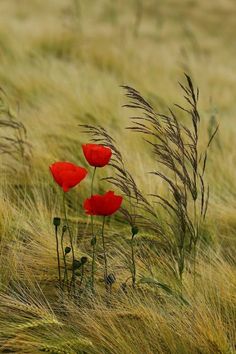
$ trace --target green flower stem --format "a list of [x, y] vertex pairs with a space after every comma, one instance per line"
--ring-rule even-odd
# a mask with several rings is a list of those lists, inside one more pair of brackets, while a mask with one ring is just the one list
[[67, 266], [66, 257], [64, 249], [64, 245], [63, 240], [64, 242], [64, 236], [65, 232], [63, 229], [61, 239], [61, 248], [63, 256], [64, 268], [64, 275], [62, 285], [63, 289], [64, 289], [65, 281], [67, 284], [67, 288], [68, 286], [68, 275]]
[[69, 235], [70, 242], [72, 254], [72, 271], [71, 286], [72, 284], [75, 289], [75, 275], [74, 264], [75, 256], [73, 242], [73, 238], [70, 227], [69, 226], [67, 215], [66, 209], [65, 194], [64, 192], [63, 194], [63, 200], [64, 214], [67, 227]]
[[96, 167], [94, 167], [92, 178], [91, 187], [91, 197], [93, 195], [93, 191], [94, 181], [96, 171]]
[[132, 234], [131, 243], [131, 251], [132, 267], [132, 284], [133, 288], [135, 288], [136, 282], [136, 266], [135, 262], [134, 247], [134, 236], [136, 235]]
[[93, 293], [94, 291], [94, 280], [95, 266], [95, 262], [96, 246], [96, 239], [97, 238], [93, 237], [92, 248], [93, 246], [92, 255], [92, 259], [91, 274], [91, 286]]
[[84, 277], [84, 264], [82, 264], [81, 269], [81, 273], [80, 286], [82, 285]]
[[102, 236], [103, 253], [104, 255], [104, 282], [106, 289], [107, 290], [108, 290], [107, 283], [107, 273], [108, 275], [107, 266], [107, 258], [105, 244], [104, 232], [105, 220], [105, 216], [103, 217], [102, 230], [101, 232]]
[[[91, 220], [92, 238], [92, 248], [93, 246], [92, 254], [92, 258], [91, 275], [91, 286], [93, 293], [94, 291], [94, 279], [95, 267], [95, 263], [96, 245], [96, 238], [94, 234], [94, 230], [93, 215], [91, 215]], [[94, 168], [91, 185], [91, 198], [93, 194], [93, 188], [95, 175], [96, 171], [96, 167], [94, 167]]]
[[55, 228], [55, 232], [56, 244], [57, 257], [58, 269], [58, 275], [60, 287], [62, 284], [61, 274], [60, 263], [59, 247], [58, 232], [58, 227], [56, 224]]

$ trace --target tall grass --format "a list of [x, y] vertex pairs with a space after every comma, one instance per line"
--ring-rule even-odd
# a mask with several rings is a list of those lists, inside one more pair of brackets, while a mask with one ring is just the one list
[[[0, 85], [8, 95], [3, 94], [4, 103], [0, 119], [8, 122], [1, 127], [1, 141], [9, 153], [1, 155], [0, 218], [0, 353], [23, 353], [158, 353], [195, 354], [235, 353], [236, 329], [235, 204], [235, 111], [235, 67], [233, 43], [234, 1], [192, 2], [153, 1], [121, 1], [113, 4], [105, 0], [88, 2], [59, 0], [21, 2], [15, 1], [0, 1]], [[103, 192], [109, 188], [121, 190], [126, 199], [120, 214], [111, 219], [106, 227], [109, 270], [117, 278], [108, 299], [104, 292], [102, 246], [98, 243], [96, 266], [96, 297], [87, 291], [91, 261], [91, 236], [90, 219], [85, 216], [81, 206], [90, 188], [91, 176], [77, 189], [70, 192], [67, 201], [69, 224], [76, 238], [75, 258], [89, 257], [78, 298], [73, 299], [58, 288], [58, 278], [56, 246], [52, 222], [54, 215], [63, 218], [63, 209], [58, 191], [51, 181], [47, 166], [57, 160], [69, 160], [78, 164], [85, 164], [79, 146], [90, 137], [82, 133], [83, 129], [92, 131], [98, 139], [113, 149], [113, 160], [109, 168], [100, 172], [93, 191]], [[183, 70], [187, 72], [200, 89], [200, 99], [188, 78], [183, 88], [188, 101], [168, 110], [168, 105], [181, 100], [175, 83], [182, 79]], [[143, 118], [143, 111], [151, 116], [150, 120], [133, 120], [131, 127], [141, 131], [137, 135], [126, 129], [129, 115]], [[121, 88], [122, 83], [127, 85], [126, 92], [138, 107], [125, 109], [121, 106], [128, 103]], [[198, 149], [204, 152], [196, 157], [196, 136], [191, 137], [200, 116]], [[207, 159], [207, 168], [202, 176], [208, 141], [212, 141]], [[190, 159], [186, 165], [175, 159], [186, 154]], [[98, 233], [102, 226], [100, 220], [94, 220], [94, 231]], [[64, 245], [69, 246], [69, 238], [65, 233]], [[221, 129], [214, 137], [218, 120]], [[7, 107], [17, 107], [21, 107], [14, 112]], [[80, 11], [76, 14], [75, 9], [78, 4]], [[136, 226], [139, 232], [132, 236]], [[228, 24], [221, 25], [226, 17]], [[141, 135], [151, 143], [144, 142]], [[207, 215], [203, 221], [207, 204]], [[208, 203], [208, 183], [210, 195]], [[197, 211], [195, 218], [194, 203]]]

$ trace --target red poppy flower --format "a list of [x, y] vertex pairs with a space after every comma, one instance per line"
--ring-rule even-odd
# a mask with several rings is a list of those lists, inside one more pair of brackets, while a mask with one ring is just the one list
[[90, 198], [86, 199], [84, 203], [84, 208], [87, 214], [92, 215], [108, 216], [116, 212], [120, 207], [123, 199], [122, 196], [118, 196], [113, 193], [115, 192], [109, 191], [103, 195], [94, 195]]
[[66, 192], [71, 188], [75, 186], [83, 180], [87, 174], [87, 170], [85, 168], [81, 167], [69, 162], [56, 162], [50, 166], [50, 170], [55, 181], [58, 185], [62, 187], [65, 193]]
[[82, 145], [84, 155], [86, 159], [91, 166], [98, 167], [103, 167], [109, 163], [112, 154], [112, 150], [108, 147], [102, 146], [104, 145], [90, 144], [84, 144], [86, 145]]

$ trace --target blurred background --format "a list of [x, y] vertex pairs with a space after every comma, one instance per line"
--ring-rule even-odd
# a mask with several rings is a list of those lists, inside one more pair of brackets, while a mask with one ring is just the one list
[[[235, 292], [236, 206], [236, 59], [236, 0], [0, 0], [0, 329], [0, 352], [21, 354], [58, 353], [179, 354], [235, 354], [236, 302]], [[116, 275], [114, 299], [104, 302], [102, 290], [94, 303], [92, 297], [80, 296], [69, 301], [57, 291], [57, 265], [53, 218], [61, 216], [63, 224], [62, 194], [49, 172], [49, 165], [56, 161], [70, 161], [89, 169], [88, 178], [66, 195], [66, 205], [76, 241], [76, 259], [91, 255], [90, 216], [86, 216], [82, 207], [84, 199], [89, 196], [92, 172], [83, 155], [81, 145], [90, 141], [79, 124], [102, 125], [114, 139], [123, 155], [125, 166], [157, 215], [154, 224], [172, 230], [169, 237], [176, 236], [175, 223], [168, 223], [168, 218], [151, 194], [155, 193], [171, 199], [171, 193], [161, 179], [148, 173], [154, 171], [166, 172], [156, 160], [149, 146], [141, 136], [125, 129], [130, 123], [129, 117], [139, 112], [123, 107], [128, 101], [122, 85], [128, 85], [139, 91], [158, 113], [167, 113], [169, 107], [175, 111], [179, 121], [186, 123], [189, 118], [173, 104], [187, 106], [179, 83], [187, 84], [184, 73], [190, 75], [195, 86], [200, 89], [199, 110], [201, 117], [201, 148], [205, 148], [208, 140], [219, 122], [219, 130], [209, 149], [206, 179], [211, 187], [208, 212], [202, 233], [197, 262], [196, 283], [190, 265], [184, 276], [183, 287], [175, 276], [177, 267], [173, 252], [169, 252], [169, 240], [159, 234], [158, 228], [141, 228], [135, 243], [135, 256], [137, 260], [137, 274], [148, 278], [137, 292], [121, 291], [122, 282], [130, 278], [130, 226], [118, 215], [107, 222], [105, 230], [109, 257], [109, 270]], [[99, 193], [114, 187], [100, 178], [114, 175], [114, 168], [109, 167], [97, 171], [94, 192]], [[102, 252], [97, 262], [98, 272], [103, 273]], [[100, 238], [101, 220], [96, 217], [96, 227]], [[103, 286], [103, 275], [98, 280], [98, 286]], [[180, 248], [178, 242], [174, 242], [176, 250]]]
[[[235, 22], [236, 8], [234, 0], [217, 0], [213, 1], [195, 0], [121, 0], [117, 1], [103, 0], [91, 0], [87, 1], [75, 0], [0, 0], [0, 84], [16, 114], [18, 120], [23, 123], [27, 131], [27, 138], [32, 148], [34, 171], [48, 177], [48, 164], [58, 159], [84, 163], [81, 153], [81, 143], [87, 142], [87, 137], [82, 134], [78, 124], [82, 123], [101, 124], [116, 138], [118, 144], [125, 155], [133, 173], [147, 190], [153, 190], [151, 177], [144, 173], [152, 163], [150, 151], [140, 138], [125, 130], [130, 112], [121, 107], [127, 101], [120, 85], [127, 84], [137, 89], [161, 112], [177, 103], [182, 103], [182, 93], [178, 85], [178, 81], [184, 82], [184, 71], [191, 76], [196, 86], [200, 87], [200, 106], [204, 130], [203, 135], [208, 135], [219, 120], [220, 131], [212, 149], [208, 173], [212, 187], [215, 202], [219, 204], [223, 201], [225, 206], [235, 204], [236, 196], [234, 188], [235, 174], [235, 125], [236, 67]], [[144, 153], [146, 165], [142, 165]]]

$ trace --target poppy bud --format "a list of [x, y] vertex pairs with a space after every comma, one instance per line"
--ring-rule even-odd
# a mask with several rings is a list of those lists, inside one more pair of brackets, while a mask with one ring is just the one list
[[134, 225], [131, 230], [132, 234], [132, 236], [136, 236], [134, 235], [138, 234], [139, 230], [137, 226]]
[[82, 256], [84, 257], [81, 257], [80, 261], [83, 266], [87, 261], [88, 259], [86, 256]]
[[71, 249], [68, 245], [67, 248], [66, 246], [64, 252], [65, 250], [65, 254], [66, 254], [70, 253]]
[[73, 266], [72, 264], [73, 270], [76, 270], [80, 268], [82, 264], [81, 262], [75, 259], [73, 262]]
[[114, 274], [112, 273], [111, 273], [107, 276], [106, 281], [106, 283], [110, 285], [111, 285], [115, 282], [116, 278]]
[[58, 217], [54, 217], [53, 220], [53, 225], [57, 227], [60, 226], [60, 221], [62, 220]]
[[91, 246], [97, 245], [96, 244], [96, 237], [93, 237], [91, 240]]
[[63, 225], [62, 232], [65, 233], [67, 229], [67, 226], [65, 225]]

